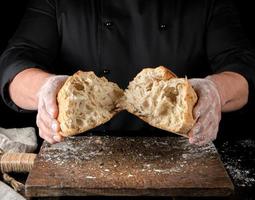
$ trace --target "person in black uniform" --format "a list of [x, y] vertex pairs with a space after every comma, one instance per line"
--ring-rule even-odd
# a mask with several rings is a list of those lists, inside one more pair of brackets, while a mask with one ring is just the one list
[[[128, 83], [142, 68], [163, 65], [168, 67], [180, 77], [187, 76], [199, 96], [198, 102], [194, 110], [194, 116], [197, 122], [189, 133], [191, 143], [202, 145], [216, 138], [222, 112], [234, 111], [241, 108], [247, 103], [249, 93], [254, 88], [255, 78], [255, 55], [242, 31], [237, 12], [231, 2], [227, 0], [199, 0], [195, 1], [173, 0], [136, 0], [132, 1], [126, 0], [119, 1], [115, 0], [36, 0], [29, 3], [26, 13], [18, 29], [0, 58], [0, 73], [1, 95], [7, 105], [19, 112], [26, 112], [30, 110], [38, 110], [37, 121], [40, 136], [51, 143], [59, 142], [62, 138], [58, 133], [60, 128], [56, 118], [58, 114], [56, 95], [66, 78], [78, 70], [93, 71], [98, 75], [103, 75], [123, 88], [127, 87]], [[151, 128], [143, 122], [123, 111], [102, 128], [109, 130], [145, 130]]]

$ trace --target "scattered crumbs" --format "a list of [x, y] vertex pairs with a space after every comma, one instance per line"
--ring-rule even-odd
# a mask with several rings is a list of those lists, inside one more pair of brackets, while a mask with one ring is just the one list
[[[190, 165], [195, 169], [196, 165], [194, 159], [199, 158], [214, 158], [216, 151], [214, 145], [211, 143], [201, 147], [194, 145], [190, 145], [186, 138], [180, 138], [176, 139], [167, 137], [167, 139], [158, 137], [156, 138], [149, 137], [139, 138], [127, 138], [103, 136], [89, 136], [87, 137], [74, 137], [66, 138], [64, 142], [51, 145], [46, 143], [39, 154], [44, 161], [53, 163], [54, 165], [59, 166], [63, 165], [62, 167], [68, 170], [72, 169], [73, 170], [78, 166], [88, 169], [89, 174], [94, 174], [95, 171], [100, 170], [101, 175], [111, 176], [115, 173], [123, 177], [129, 177], [136, 176], [138, 172], [144, 172], [143, 175], [150, 173], [154, 175], [166, 174], [183, 173], [191, 169]], [[91, 176], [83, 176], [89, 179], [94, 179], [97, 177]], [[133, 148], [135, 144], [138, 148]]]
[[95, 179], [97, 177], [91, 176], [87, 176], [84, 178], [91, 179]]
[[181, 172], [181, 169], [178, 167], [171, 167], [173, 168], [165, 169], [153, 169], [154, 172], [165, 174], [170, 174], [174, 173]]
[[155, 169], [152, 171], [159, 172], [166, 172], [168, 170]]
[[148, 168], [152, 165], [150, 164], [144, 164], [145, 165], [143, 166]]
[[236, 165], [227, 165], [226, 168], [229, 172], [231, 176], [234, 180], [234, 181], [237, 186], [241, 186], [245, 187], [246, 186], [250, 187], [254, 185], [255, 181], [254, 177], [251, 177], [250, 171], [240, 168], [240, 166]]
[[185, 159], [189, 156], [186, 154], [182, 154], [182, 158]]
[[185, 151], [184, 152], [181, 156], [183, 157], [181, 158], [186, 160], [198, 158], [208, 157], [208, 156], [213, 159], [213, 157], [214, 159], [216, 154], [217, 156], [217, 151], [213, 143], [209, 143], [203, 146], [198, 147], [197, 145], [192, 145], [187, 142], [189, 141], [183, 141], [182, 144], [181, 148]]
[[73, 137], [69, 137], [71, 138], [66, 138], [64, 142], [62, 142], [54, 144], [45, 143], [45, 146], [40, 153], [40, 156], [47, 162], [51, 162], [55, 165], [62, 165], [67, 163], [68, 162], [72, 162], [72, 166], [75, 166], [80, 163], [84, 161], [87, 161], [92, 160], [99, 156], [103, 155], [102, 147], [106, 151], [108, 147], [102, 146], [102, 144], [98, 141], [101, 141], [100, 137], [88, 137], [88, 139], [81, 140], [77, 140], [77, 138]]
[[255, 185], [255, 167], [254, 169], [255, 163], [255, 141], [247, 139], [246, 140], [228, 141], [227, 141], [220, 145], [218, 145], [219, 152], [221, 156], [221, 158], [227, 171], [232, 179], [235, 186], [244, 187], [254, 187]]
[[243, 140], [239, 141], [239, 144], [244, 148], [251, 148], [255, 149], [255, 141], [251, 140], [250, 140], [246, 139], [248, 140]]
[[95, 143], [98, 144], [103, 144], [102, 140], [99, 138], [95, 140]]
[[169, 143], [165, 142], [158, 142], [158, 144], [163, 145], [169, 145]]

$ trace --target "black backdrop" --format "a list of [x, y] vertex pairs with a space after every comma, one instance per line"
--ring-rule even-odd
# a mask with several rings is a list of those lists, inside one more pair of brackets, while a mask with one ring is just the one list
[[[242, 138], [255, 138], [255, 134], [253, 130], [253, 123], [255, 123], [255, 102], [251, 102], [246, 108], [239, 111], [224, 114], [221, 123], [221, 129], [219, 137], [225, 137], [225, 136], [233, 138], [235, 137]], [[8, 41], [14, 32], [19, 23], [19, 22], [23, 15], [26, 6], [27, 0], [2, 0], [0, 3], [0, 52], [2, 52]], [[5, 127], [16, 127], [35, 126], [35, 113], [26, 114], [22, 114], [16, 113], [8, 108], [4, 104], [0, 98], [0, 126]], [[251, 1], [234, 0], [237, 6], [240, 11], [240, 16], [242, 24], [247, 36], [250, 40], [254, 47], [255, 45], [255, 29], [252, 28], [255, 27], [255, 13], [254, 11], [255, 7]]]
[[[0, 52], [2, 53], [8, 42], [8, 41], [15, 31], [24, 13], [26, 6], [27, 0], [4, 0], [0, 1]], [[23, 114], [17, 113], [7, 107], [6, 107], [1, 98], [0, 99], [0, 125], [1, 127], [10, 128], [18, 127], [35, 126], [35, 113], [31, 114]]]

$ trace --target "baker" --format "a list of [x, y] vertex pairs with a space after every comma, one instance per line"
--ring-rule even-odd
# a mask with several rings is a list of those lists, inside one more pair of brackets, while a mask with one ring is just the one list
[[[109, 80], [117, 83], [120, 87], [125, 88], [130, 80], [144, 67], [162, 65], [167, 66], [180, 77], [187, 76], [200, 98], [194, 109], [194, 116], [197, 121], [189, 133], [189, 142], [201, 145], [216, 139], [222, 112], [234, 111], [243, 107], [248, 102], [249, 89], [254, 88], [255, 70], [255, 56], [249, 44], [242, 31], [237, 12], [229, 0], [205, 0], [189, 1], [175, 0], [163, 1], [153, 0], [147, 1], [137, 0], [133, 1], [125, 0], [120, 1], [112, 0], [86, 0], [36, 0], [29, 3], [26, 13], [15, 34], [1, 57], [0, 68], [1, 95], [8, 106], [19, 112], [38, 110], [37, 121], [40, 136], [52, 144], [61, 141], [59, 124], [56, 119], [58, 114], [56, 95], [68, 76], [79, 70], [93, 71], [99, 75], [106, 76]], [[127, 113], [123, 112], [101, 128], [107, 130], [146, 130], [152, 128]]]

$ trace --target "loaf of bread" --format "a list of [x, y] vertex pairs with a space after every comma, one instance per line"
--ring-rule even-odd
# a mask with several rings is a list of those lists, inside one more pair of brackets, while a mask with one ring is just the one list
[[60, 124], [61, 134], [66, 137], [78, 134], [88, 130], [105, 123], [113, 117], [118, 111], [116, 106], [117, 102], [123, 95], [123, 90], [119, 88], [117, 84], [110, 82], [104, 77], [99, 78], [92, 72], [85, 72], [79, 71], [73, 75], [69, 77], [59, 92], [57, 98], [59, 111], [58, 120]]
[[192, 127], [195, 121], [193, 117], [193, 108], [197, 101], [197, 96], [194, 90], [186, 78], [177, 78], [176, 75], [166, 68], [161, 66], [156, 68], [145, 68], [130, 82], [128, 88], [125, 90], [124, 95], [118, 105], [120, 107], [137, 116], [151, 125], [158, 128], [178, 134], [188, 137], [187, 133]]
[[122, 110], [126, 110], [153, 126], [161, 129], [188, 137], [187, 132], [191, 129], [195, 122], [192, 112], [193, 108], [197, 101], [197, 96], [194, 90], [186, 78], [179, 78], [167, 68], [160, 66], [156, 68], [145, 68], [130, 82], [128, 88], [124, 91], [119, 88], [117, 84], [110, 82], [104, 77], [99, 78], [92, 72], [85, 72], [79, 71], [72, 76], [68, 78], [66, 82], [60, 90], [57, 97], [59, 110], [58, 121], [60, 122], [61, 132], [62, 136], [72, 136], [88, 130], [105, 123], [109, 120], [117, 113]]

